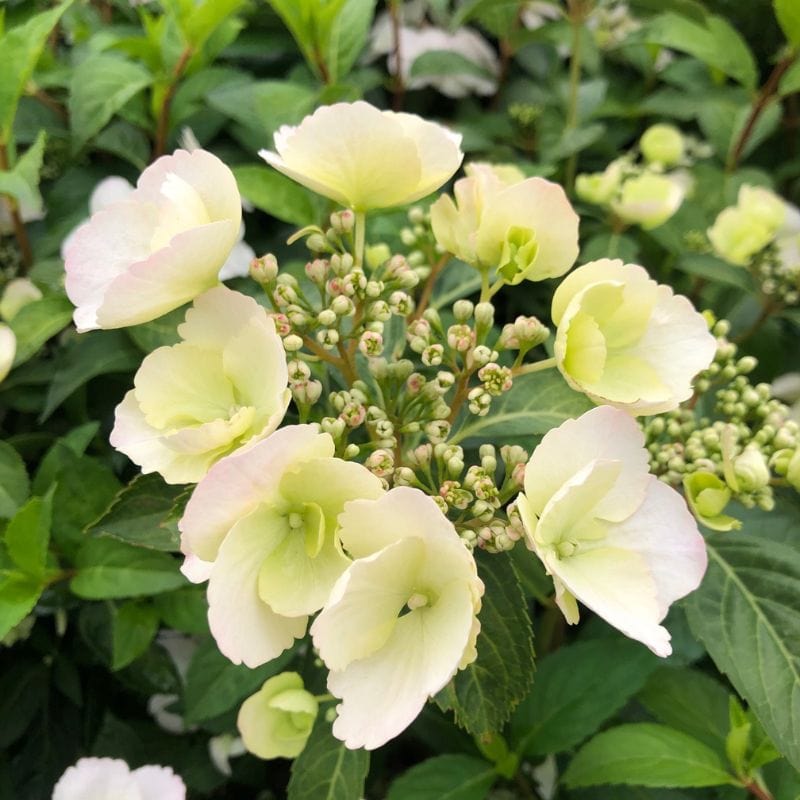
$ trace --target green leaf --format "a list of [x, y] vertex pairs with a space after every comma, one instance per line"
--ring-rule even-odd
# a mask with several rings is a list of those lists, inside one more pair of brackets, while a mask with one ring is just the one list
[[257, 166], [241, 166], [233, 168], [240, 193], [255, 206], [265, 212], [283, 221], [300, 227], [319, 222], [320, 214], [320, 202], [306, 189], [285, 176], [267, 167]]
[[450, 75], [469, 75], [490, 80], [494, 77], [491, 72], [470, 60], [460, 53], [444, 50], [431, 50], [423, 53], [416, 58], [411, 65], [410, 78], [420, 77]]
[[653, 787], [668, 787], [681, 788], [714, 786], [737, 783], [735, 778], [727, 772], [720, 757], [706, 745], [686, 734], [666, 726], [650, 723], [635, 723], [620, 726], [598, 734], [579, 750], [572, 760], [563, 776], [563, 782], [569, 788], [609, 784], [623, 784]]
[[332, 735], [331, 726], [320, 715], [303, 752], [293, 762], [286, 800], [352, 800], [363, 797], [365, 779], [369, 768], [370, 752], [363, 750], [351, 750]]
[[496, 773], [492, 765], [481, 759], [459, 754], [448, 754], [431, 758], [410, 768], [392, 783], [386, 796], [386, 800], [484, 800], [497, 777]]
[[529, 692], [533, 680], [535, 665], [532, 630], [526, 600], [511, 560], [506, 554], [495, 554], [478, 560], [479, 573], [486, 587], [479, 618], [481, 629], [477, 641], [477, 659], [465, 669], [458, 672], [447, 687], [437, 696], [437, 703], [454, 711], [456, 722], [474, 735], [481, 736], [500, 731], [511, 715], [512, 711]]
[[709, 66], [719, 70], [749, 89], [755, 89], [758, 75], [754, 57], [742, 36], [721, 16], [707, 15], [704, 20], [692, 19], [673, 12], [658, 15], [649, 21], [640, 35], [644, 41], [688, 53]]
[[185, 487], [166, 484], [158, 474], [138, 475], [130, 484], [122, 489], [102, 517], [92, 524], [87, 533], [92, 536], [99, 537], [109, 536], [127, 543], [154, 550], [179, 551], [179, 535], [175, 525], [173, 511], [179, 499], [186, 491]]
[[7, 519], [12, 517], [28, 496], [30, 489], [29, 480], [24, 462], [17, 451], [6, 442], [0, 441], [0, 519]]
[[37, 470], [32, 486], [32, 493], [37, 494], [44, 494], [56, 480], [59, 472], [65, 467], [65, 460], [70, 464], [74, 463], [73, 455], [79, 457], [84, 454], [100, 427], [100, 422], [90, 422], [75, 428], [65, 435], [56, 440], [43, 457]]
[[26, 214], [36, 215], [43, 211], [43, 202], [39, 191], [40, 175], [47, 136], [46, 132], [42, 129], [37, 136], [35, 141], [18, 160], [11, 171], [0, 171], [0, 192], [12, 196]]
[[188, 669], [184, 694], [185, 716], [187, 722], [193, 724], [214, 718], [228, 711], [246, 697], [258, 690], [265, 680], [281, 671], [291, 657], [291, 650], [254, 670], [242, 665], [235, 665], [220, 653], [213, 639], [209, 639], [199, 646], [193, 657]]
[[163, 622], [169, 627], [175, 630], [190, 634], [200, 635], [209, 633], [207, 618], [208, 606], [205, 586], [191, 586], [158, 595], [154, 599], [155, 606]]
[[35, 497], [30, 499], [15, 515], [9, 522], [5, 532], [5, 541], [9, 558], [25, 573], [38, 580], [44, 576], [50, 533], [52, 509], [52, 491], [44, 497]]
[[366, 44], [376, 5], [376, 0], [346, 0], [341, 8], [333, 17], [327, 49], [327, 58], [331, 82], [343, 81], [354, 65]]
[[159, 614], [153, 606], [140, 603], [128, 602], [115, 609], [112, 626], [112, 660], [111, 667], [112, 671], [116, 671], [128, 665], [147, 650], [158, 630]]
[[70, 585], [73, 592], [84, 599], [122, 598], [156, 594], [186, 585], [186, 580], [179, 571], [179, 562], [168, 554], [129, 545], [111, 538], [97, 538], [86, 541], [77, 554], [76, 565], [77, 572]]
[[315, 94], [312, 89], [305, 85], [288, 81], [273, 81], [240, 81], [236, 83], [227, 83], [209, 92], [207, 96], [208, 103], [215, 109], [255, 131], [262, 137], [265, 145], [269, 145], [272, 134], [283, 124], [297, 124], [305, 115], [311, 112], [314, 106]]
[[658, 659], [640, 644], [624, 639], [613, 638], [581, 642], [564, 647], [540, 659], [537, 664], [537, 676], [531, 693], [516, 710], [511, 723], [518, 752], [530, 756], [562, 752], [570, 749], [592, 734], [607, 720], [623, 707], [644, 685], [648, 677], [658, 665]]
[[728, 732], [729, 715], [728, 710], [729, 694], [726, 688], [713, 678], [695, 669], [687, 668], [661, 667], [654, 672], [638, 696], [638, 700], [659, 722], [688, 734], [724, 755], [725, 751], [725, 738]]
[[778, 93], [782, 97], [800, 91], [800, 60], [796, 60], [786, 71], [780, 81]]
[[42, 52], [50, 32], [74, 0], [67, 0], [56, 7], [33, 16], [25, 23], [7, 31], [0, 38], [0, 73], [3, 77], [0, 81], [0, 143], [5, 143], [9, 141], [18, 102], [26, 84], [30, 78]]
[[568, 419], [576, 417], [593, 407], [592, 403], [583, 395], [573, 390], [568, 386], [559, 372], [553, 370], [523, 375], [515, 379], [511, 389], [493, 402], [490, 414], [484, 417], [468, 416], [464, 425], [456, 431], [449, 443], [457, 444], [467, 440], [491, 440], [500, 437], [514, 437], [540, 435]]
[[4, 637], [32, 611], [43, 589], [42, 582], [20, 572], [11, 570], [4, 566], [4, 554], [0, 553], [0, 640]]
[[796, 768], [800, 769], [800, 616], [797, 611], [800, 594], [800, 550], [758, 537], [754, 529], [749, 535], [712, 535], [707, 540], [709, 566], [700, 588], [685, 600], [690, 625], [694, 634], [703, 642], [718, 668], [725, 673], [737, 691], [747, 702], [778, 749]]
[[68, 106], [73, 134], [72, 149], [75, 153], [90, 139], [101, 130], [124, 105], [153, 81], [152, 75], [146, 68], [115, 54], [107, 53], [94, 53], [76, 66], [72, 74]]
[[800, 45], [800, 5], [794, 0], [773, 0], [774, 10], [779, 24], [789, 43], [796, 47]]
[[48, 389], [44, 407], [39, 418], [40, 422], [46, 420], [58, 406], [80, 387], [95, 377], [106, 374], [124, 372], [133, 372], [141, 363], [141, 355], [121, 330], [89, 332], [72, 341], [59, 357], [58, 364], [53, 380]]
[[242, 9], [245, 4], [246, 0], [206, 0], [200, 3], [194, 3], [182, 21], [183, 30], [188, 42], [196, 50], [201, 50], [205, 43], [219, 26]]
[[158, 347], [174, 345], [181, 340], [176, 328], [184, 321], [187, 307], [183, 306], [168, 313], [150, 322], [126, 328], [125, 332], [139, 349], [145, 353], [149, 353]]
[[15, 367], [29, 360], [49, 339], [68, 325], [72, 317], [73, 307], [65, 295], [53, 294], [42, 298], [26, 305], [16, 314], [9, 324], [15, 334], [17, 341], [17, 349], [14, 363]]

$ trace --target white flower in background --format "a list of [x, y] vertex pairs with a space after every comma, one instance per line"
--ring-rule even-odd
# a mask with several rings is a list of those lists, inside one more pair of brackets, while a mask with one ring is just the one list
[[558, 4], [541, 0], [531, 0], [524, 3], [521, 9], [520, 18], [524, 27], [530, 30], [535, 30], [550, 22], [564, 18], [564, 11]]
[[315, 425], [295, 425], [282, 428], [265, 439], [218, 462], [197, 486], [180, 521], [181, 549], [187, 557], [182, 570], [192, 582], [208, 580], [209, 626], [221, 652], [233, 662], [255, 667], [276, 657], [306, 632], [307, 616], [321, 609], [336, 581], [351, 561], [342, 551], [337, 532], [337, 516], [349, 499], [378, 497], [383, 491], [381, 481], [360, 464], [335, 458], [333, 437], [319, 432]]
[[159, 158], [142, 173], [134, 191], [119, 199], [125, 188], [117, 181], [103, 190], [99, 202], [108, 194], [118, 199], [97, 212], [71, 236], [64, 249], [67, 294], [76, 306], [75, 323], [80, 332], [100, 328], [118, 328], [150, 321], [189, 301], [218, 282], [218, 275], [238, 240], [241, 223], [241, 201], [233, 174], [217, 157], [203, 150], [188, 152], [179, 149], [172, 155]]
[[258, 154], [277, 170], [310, 189], [358, 212], [407, 204], [427, 196], [447, 181], [460, 166], [463, 156], [460, 148], [461, 136], [412, 114], [382, 111], [362, 101], [320, 107], [297, 126], [282, 126], [274, 135], [275, 152], [261, 150]]
[[285, 758], [295, 758], [301, 753], [310, 735], [317, 716], [319, 704], [316, 698], [305, 689], [301, 676], [295, 672], [284, 672], [270, 678], [264, 683], [260, 690], [246, 699], [239, 710], [237, 725], [247, 750], [262, 759]]
[[[171, 659], [181, 682], [185, 685], [190, 662], [197, 649], [197, 641], [192, 637], [173, 630], [162, 630], [157, 637], [158, 644], [167, 652]], [[172, 734], [182, 734], [188, 730], [182, 715], [168, 709], [179, 700], [179, 695], [175, 694], [158, 693], [153, 695], [148, 699], [147, 708], [148, 712], [162, 729]]]
[[0, 318], [7, 322], [11, 321], [23, 307], [42, 298], [42, 293], [34, 283], [26, 278], [14, 278], [7, 284], [0, 298]]
[[17, 345], [16, 336], [11, 328], [4, 323], [0, 323], [0, 383], [6, 378], [12, 367], [16, 354]]
[[576, 177], [575, 187], [576, 193], [580, 199], [598, 205], [608, 205], [617, 193], [623, 181], [628, 160], [624, 158], [619, 158], [611, 162], [603, 172], [581, 174]]
[[472, 556], [433, 499], [416, 489], [397, 487], [376, 500], [355, 500], [348, 503], [339, 518], [341, 545], [355, 559], [336, 584], [311, 629], [314, 644], [329, 670], [328, 690], [341, 700], [332, 732], [350, 748], [376, 749], [403, 731], [418, 716], [428, 698], [443, 688], [454, 674], [476, 659], [475, 643], [480, 627], [477, 617], [484, 589]]
[[232, 770], [229, 762], [231, 758], [240, 756], [245, 754], [247, 750], [241, 737], [234, 736], [228, 733], [224, 733], [210, 738], [208, 746], [209, 752], [209, 756], [215, 768], [222, 774], [226, 776], [232, 776]]
[[800, 423], [800, 372], [790, 372], [779, 376], [774, 380], [771, 386], [771, 391], [772, 395], [790, 406], [790, 417]]
[[442, 195], [431, 207], [431, 223], [435, 238], [442, 247], [468, 263], [483, 269], [496, 268], [499, 275], [512, 285], [525, 280], [541, 280], [562, 275], [572, 266], [578, 254], [578, 219], [561, 186], [538, 177], [521, 180], [522, 175], [504, 169], [500, 171], [488, 164], [472, 164], [468, 166], [468, 177], [456, 181], [454, 189], [455, 202], [449, 195]]
[[123, 760], [109, 758], [82, 758], [75, 765], [68, 768], [55, 786], [51, 800], [186, 800], [186, 788], [181, 778], [175, 774], [171, 768], [151, 765], [141, 767], [132, 771]]
[[[448, 97], [461, 98], [470, 94], [491, 95], [496, 91], [500, 68], [497, 54], [484, 38], [471, 28], [463, 27], [452, 33], [433, 26], [418, 28], [403, 25], [399, 27], [400, 59], [400, 77], [404, 86], [412, 90], [432, 86]], [[397, 59], [394, 52], [395, 45], [390, 16], [382, 13], [377, 19], [372, 34], [371, 52], [375, 55], [388, 55], [387, 65], [390, 74], [397, 75], [398, 71]], [[414, 74], [414, 61], [430, 52], [452, 53], [474, 66], [471, 70], [467, 64], [462, 72]]]
[[525, 527], [527, 542], [554, 580], [558, 605], [570, 625], [579, 622], [578, 600], [626, 635], [647, 645], [656, 654], [666, 658], [671, 652], [669, 632], [660, 624], [672, 603], [698, 587], [708, 565], [704, 541], [680, 494], [648, 473], [649, 456], [644, 444], [644, 436], [636, 421], [623, 412], [603, 405], [548, 432], [530, 458], [525, 471], [524, 490], [516, 504]]
[[254, 444], [277, 428], [283, 418], [290, 399], [285, 352], [271, 316], [253, 299], [220, 285], [197, 298], [177, 331], [183, 340], [174, 346], [160, 347], [145, 357], [134, 378], [134, 385], [117, 408], [110, 443], [142, 468], [143, 473], [159, 472], [169, 484], [198, 482], [216, 461], [239, 447]]
[[692, 380], [697, 373], [709, 366], [716, 352], [716, 341], [709, 331], [705, 320], [685, 297], [674, 294], [671, 287], [653, 282], [644, 268], [617, 260], [602, 259], [579, 267], [565, 278], [554, 293], [551, 314], [556, 326], [555, 356], [559, 370], [573, 388], [586, 394], [597, 403], [608, 403], [634, 414], [655, 414], [674, 409], [693, 394]]

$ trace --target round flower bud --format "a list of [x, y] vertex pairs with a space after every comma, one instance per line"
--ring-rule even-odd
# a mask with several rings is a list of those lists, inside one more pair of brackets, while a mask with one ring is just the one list
[[678, 128], [668, 124], [656, 124], [647, 129], [640, 139], [639, 145], [643, 156], [649, 163], [658, 163], [668, 167], [677, 164], [682, 160], [685, 150], [684, 137]]
[[455, 302], [453, 306], [453, 312], [457, 321], [463, 323], [470, 319], [474, 310], [474, 305], [470, 300], [462, 299]]
[[336, 321], [337, 317], [335, 312], [330, 308], [326, 308], [319, 312], [317, 316], [317, 320], [320, 324], [325, 326], [329, 326], [333, 325]]
[[300, 350], [303, 345], [303, 340], [299, 335], [291, 334], [284, 337], [283, 342], [284, 349], [288, 352], [294, 352]]
[[276, 280], [279, 269], [276, 257], [273, 254], [269, 253], [261, 257], [253, 259], [250, 265], [250, 275], [258, 284], [268, 284]]
[[240, 709], [237, 720], [237, 726], [248, 751], [263, 759], [282, 758], [294, 758], [301, 753], [310, 734], [318, 712], [318, 700], [305, 689], [300, 675], [293, 672], [285, 672], [268, 679], [259, 691], [245, 700]]
[[770, 472], [764, 455], [757, 449], [753, 447], [748, 447], [738, 456], [733, 459], [733, 469], [741, 491], [752, 492], [762, 489], [770, 483]]

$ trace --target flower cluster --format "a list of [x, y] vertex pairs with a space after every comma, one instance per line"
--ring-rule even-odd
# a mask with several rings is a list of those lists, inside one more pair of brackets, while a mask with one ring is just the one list
[[696, 151], [695, 143], [685, 137], [678, 129], [666, 124], [657, 124], [648, 129], [639, 140], [638, 150], [643, 160], [637, 163], [635, 150], [611, 162], [603, 172], [578, 175], [575, 186], [577, 195], [584, 201], [606, 208], [612, 214], [615, 229], [619, 230], [628, 225], [638, 225], [646, 230], [658, 227], [675, 214], [692, 188], [692, 179], [686, 169]]
[[[273, 167], [341, 205], [324, 226], [308, 225], [289, 241], [304, 237], [311, 254], [303, 270], [282, 269], [272, 254], [253, 259], [249, 272], [263, 291], [263, 302], [219, 285], [220, 269], [237, 243], [242, 205], [231, 173], [216, 157], [197, 149], [158, 159], [119, 200], [97, 211], [65, 247], [67, 285], [80, 331], [142, 323], [191, 301], [176, 343], [147, 354], [117, 412], [111, 442], [146, 472], [159, 472], [169, 483], [196, 483], [179, 524], [185, 577], [207, 585], [209, 627], [221, 652], [234, 663], [257, 668], [308, 636], [326, 669], [329, 696], [312, 695], [295, 671], [271, 677], [241, 708], [237, 722], [245, 747], [263, 758], [300, 754], [322, 703], [337, 699], [333, 732], [351, 748], [377, 748], [411, 724], [427, 700], [477, 658], [483, 588], [475, 552], [498, 553], [524, 540], [553, 577], [556, 600], [570, 623], [578, 621], [578, 600], [661, 656], [669, 654], [669, 634], [660, 625], [671, 603], [697, 586], [706, 567], [703, 541], [680, 495], [648, 472], [648, 450], [634, 416], [674, 411], [692, 396], [695, 374], [711, 375], [718, 344], [689, 301], [654, 281], [641, 266], [601, 258], [570, 271], [578, 256], [578, 218], [560, 186], [509, 167], [471, 163], [453, 189], [426, 209], [414, 206], [401, 239], [410, 252], [394, 254], [384, 242], [366, 242], [367, 212], [418, 201], [450, 179], [462, 161], [459, 138], [437, 124], [355, 103], [320, 108], [296, 127], [281, 127], [264, 157]], [[550, 367], [600, 407], [549, 432], [532, 453], [517, 445], [482, 444], [472, 465], [466, 423], [490, 414], [529, 375]], [[562, 278], [551, 300], [552, 327], [531, 315], [496, 325], [493, 296], [506, 286]], [[435, 303], [433, 283], [454, 258], [478, 271], [479, 298]], [[650, 130], [641, 143], [651, 178], [685, 158], [670, 130]], [[754, 468], [745, 449], [734, 470], [743, 487]], [[553, 357], [534, 359], [542, 345]]]

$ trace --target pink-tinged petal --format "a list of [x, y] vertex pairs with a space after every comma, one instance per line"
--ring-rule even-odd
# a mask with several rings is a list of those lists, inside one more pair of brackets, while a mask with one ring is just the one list
[[454, 582], [444, 587], [437, 601], [432, 607], [413, 611], [400, 618], [387, 644], [373, 655], [352, 663], [343, 671], [331, 671], [328, 680], [328, 690], [343, 701], [337, 707], [338, 715], [333, 727], [334, 735], [344, 741], [347, 747], [375, 749], [401, 733], [419, 714], [428, 698], [443, 688], [459, 668], [462, 656], [472, 637], [474, 617], [473, 601], [468, 583]]
[[213, 561], [222, 540], [235, 523], [262, 502], [267, 502], [276, 494], [281, 476], [291, 462], [333, 456], [335, 447], [332, 438], [327, 434], [320, 434], [316, 425], [294, 425], [280, 429], [250, 448], [237, 452], [217, 462], [198, 485], [188, 503], [179, 525], [182, 534], [181, 549], [185, 554], [194, 553], [204, 560]]
[[238, 223], [230, 220], [220, 220], [181, 232], [173, 237], [168, 245], [158, 250], [145, 260], [133, 264], [109, 284], [97, 312], [97, 321], [105, 329], [123, 327], [149, 321], [177, 308], [218, 283], [218, 272], [234, 244]]
[[233, 526], [221, 544], [209, 579], [208, 594], [209, 609], [208, 618], [211, 631], [221, 652], [234, 663], [254, 668], [278, 656], [306, 632], [307, 617], [283, 617], [275, 613], [258, 595], [258, 577], [262, 562], [284, 538], [287, 526], [285, 518], [265, 510], [256, 510]]
[[129, 265], [146, 260], [150, 254], [150, 244], [157, 222], [158, 208], [153, 204], [138, 204], [128, 201], [102, 210], [74, 232], [64, 247], [65, 268], [66, 272], [65, 287], [69, 299], [76, 305], [75, 322], [80, 332], [100, 327], [97, 317], [97, 312], [111, 283], [125, 271]]
[[141, 793], [143, 800], [186, 800], [186, 788], [181, 778], [173, 772], [172, 768], [152, 765], [148, 765], [132, 771], [132, 775]]
[[193, 304], [186, 312], [185, 321], [178, 326], [177, 332], [185, 342], [203, 348], [218, 350], [222, 349], [222, 344], [237, 336], [250, 325], [252, 320], [268, 320], [267, 326], [274, 330], [274, 324], [264, 308], [251, 297], [223, 286], [218, 286], [196, 297]]
[[95, 187], [90, 197], [89, 204], [90, 215], [94, 215], [99, 211], [121, 201], [129, 200], [130, 195], [134, 190], [134, 186], [126, 179], [120, 176], [113, 175], [101, 180]]
[[585, 413], [577, 419], [567, 421], [547, 433], [532, 454], [525, 471], [525, 493], [535, 515], [540, 517], [549, 500], [568, 480], [591, 462], [597, 460], [618, 460], [621, 464], [620, 475], [613, 488], [595, 509], [596, 515], [604, 519], [618, 521], [628, 516], [641, 504], [649, 479], [649, 457], [644, 445], [644, 435], [636, 422], [627, 413], [608, 406], [600, 406]]
[[192, 553], [185, 556], [184, 561], [180, 569], [186, 578], [193, 583], [201, 583], [207, 581], [210, 577], [214, 562], [204, 561]]
[[213, 219], [227, 219], [235, 222], [236, 234], [233, 241], [237, 240], [241, 215], [241, 201], [236, 181], [230, 169], [218, 158], [208, 151], [200, 149], [189, 152], [184, 150], [176, 150], [173, 154], [160, 157], [143, 172], [138, 181], [135, 196], [137, 200], [159, 203], [163, 198], [163, 185], [170, 175], [175, 175], [191, 186], [199, 195], [208, 212], [209, 217]]
[[59, 780], [54, 789], [52, 800], [143, 800], [136, 783], [132, 778], [127, 764], [123, 760], [108, 758], [81, 758], [75, 765], [68, 768]]

